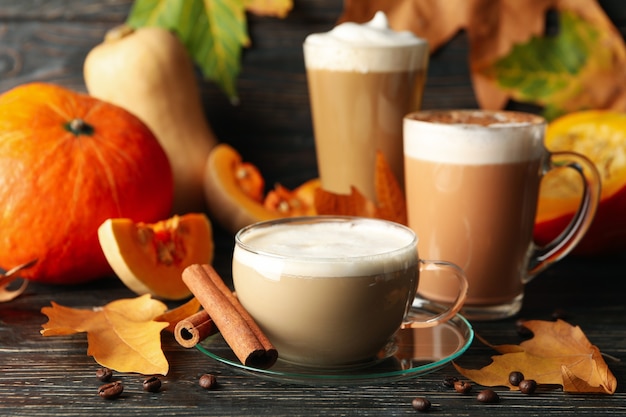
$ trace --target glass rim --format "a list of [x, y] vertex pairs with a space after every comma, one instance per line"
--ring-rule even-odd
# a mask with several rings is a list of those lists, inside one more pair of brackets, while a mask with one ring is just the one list
[[[547, 125], [547, 120], [542, 116], [537, 114], [515, 110], [464, 109], [434, 109], [432, 110], [420, 110], [411, 112], [405, 115], [405, 121], [444, 126], [458, 126], [469, 127], [477, 129], [490, 129], [490, 130], [502, 128], [506, 129], [515, 126], [523, 127]], [[458, 121], [448, 121], [427, 119], [427, 117], [440, 115], [453, 114], [453, 113], [462, 115], [481, 114], [488, 116], [501, 115], [508, 116], [510, 119], [498, 121], [494, 119], [494, 121], [489, 123], [481, 123]]]
[[[312, 216], [294, 216], [257, 222], [244, 227], [237, 232], [235, 236], [235, 248], [239, 248], [249, 253], [275, 259], [284, 259], [295, 260], [302, 263], [314, 262], [335, 263], [339, 263], [352, 262], [367, 259], [372, 259], [383, 256], [387, 257], [396, 253], [401, 253], [407, 251], [408, 249], [415, 248], [415, 258], [417, 263], [417, 246], [418, 238], [415, 232], [405, 225], [395, 222], [383, 219], [355, 216], [333, 215], [316, 215]], [[384, 224], [397, 230], [402, 231], [405, 235], [410, 236], [409, 241], [393, 249], [362, 255], [352, 255], [339, 257], [319, 256], [302, 256], [291, 254], [283, 254], [273, 251], [255, 247], [245, 242], [243, 238], [246, 234], [254, 230], [270, 228], [274, 226], [288, 224], [301, 224], [322, 223], [335, 222], [339, 222], [344, 223], [348, 222], [375, 223]]]

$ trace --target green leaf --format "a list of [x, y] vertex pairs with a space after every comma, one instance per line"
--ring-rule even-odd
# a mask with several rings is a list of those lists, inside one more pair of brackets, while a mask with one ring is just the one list
[[560, 27], [558, 35], [545, 37], [533, 37], [527, 43], [515, 45], [510, 54], [498, 60], [482, 73], [494, 79], [502, 89], [509, 91], [515, 100], [543, 105], [551, 117], [562, 112], [562, 104], [578, 94], [583, 87], [584, 73], [590, 62], [600, 62], [604, 59], [597, 45], [598, 31], [588, 22], [570, 12], [562, 12], [559, 17]]
[[201, 71], [204, 77], [217, 83], [232, 101], [237, 101], [236, 81], [240, 71], [241, 49], [250, 45], [247, 27], [244, 0], [136, 0], [126, 22], [130, 27], [156, 26], [166, 28], [175, 32]]

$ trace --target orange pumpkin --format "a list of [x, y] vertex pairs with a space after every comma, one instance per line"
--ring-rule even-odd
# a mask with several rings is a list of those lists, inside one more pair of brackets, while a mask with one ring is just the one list
[[138, 221], [153, 222], [169, 216], [173, 199], [173, 183], [171, 167], [164, 151], [149, 128], [135, 116], [119, 107], [52, 84], [28, 83], [0, 95], [0, 267], [6, 269], [36, 259], [36, 264], [22, 273], [24, 278], [47, 283], [65, 284], [89, 281], [112, 272], [98, 243], [97, 229], [107, 218], [126, 217]]

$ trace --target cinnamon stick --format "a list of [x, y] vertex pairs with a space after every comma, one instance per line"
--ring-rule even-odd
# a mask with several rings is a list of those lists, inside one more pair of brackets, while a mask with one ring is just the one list
[[243, 365], [264, 369], [271, 367], [277, 359], [278, 355], [277, 351], [253, 319], [226, 285], [211, 265], [189, 265], [183, 272], [182, 279], [212, 319], [226, 341]]
[[194, 347], [198, 343], [217, 332], [217, 327], [209, 315], [205, 310], [201, 310], [196, 313], [178, 322], [175, 327], [174, 334], [176, 341], [182, 346], [188, 348]]

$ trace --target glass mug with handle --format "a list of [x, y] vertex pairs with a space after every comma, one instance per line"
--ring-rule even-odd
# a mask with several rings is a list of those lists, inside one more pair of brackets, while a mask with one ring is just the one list
[[[417, 238], [412, 230], [402, 225], [384, 220], [342, 216], [289, 217], [288, 218], [258, 223], [242, 229], [236, 234], [232, 274], [237, 297], [278, 351], [279, 359], [307, 367], [332, 368], [366, 364], [375, 358], [400, 328], [437, 326], [455, 316], [463, 304], [467, 290], [467, 280], [461, 268], [444, 261], [431, 261], [418, 258]], [[449, 307], [441, 312], [415, 318], [409, 314], [421, 276], [434, 272], [441, 272], [457, 281], [457, 294]]]
[[[571, 152], [549, 152], [544, 145], [546, 120], [539, 116], [522, 112], [469, 110], [415, 111], [404, 118], [404, 153], [408, 224], [420, 237], [420, 252], [424, 257], [446, 259], [459, 265], [466, 273], [469, 283], [468, 296], [462, 312], [469, 319], [488, 320], [508, 317], [516, 314], [522, 306], [525, 285], [540, 272], [569, 253], [588, 230], [598, 205], [601, 188], [599, 175], [594, 164], [582, 155]], [[585, 185], [578, 212], [566, 230], [549, 245], [540, 247], [532, 240], [540, 183], [545, 173], [555, 169], [569, 169], [579, 175]], [[454, 298], [454, 286], [445, 280], [425, 279], [420, 286], [420, 294], [430, 299], [445, 301]]]

